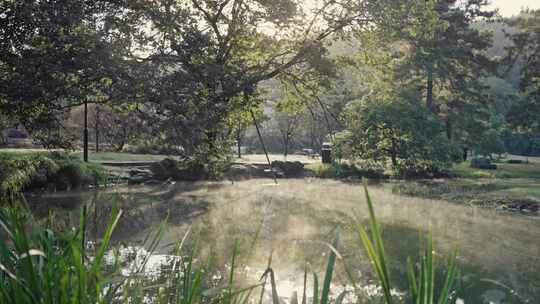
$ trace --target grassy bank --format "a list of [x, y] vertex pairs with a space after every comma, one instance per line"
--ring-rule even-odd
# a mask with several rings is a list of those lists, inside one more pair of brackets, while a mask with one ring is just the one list
[[84, 163], [79, 159], [68, 154], [56, 151], [50, 152], [39, 151], [23, 152], [10, 152], [0, 151], [0, 193], [3, 195], [9, 195], [29, 190], [65, 190], [78, 188], [89, 185], [105, 183], [107, 177], [103, 168], [99, 165], [91, 163]]
[[[527, 159], [512, 157], [513, 158], [494, 163], [498, 166], [496, 170], [486, 170], [471, 168], [469, 162], [464, 162], [453, 167], [451, 171], [452, 175], [459, 178], [469, 178], [473, 179], [478, 178], [486, 178], [511, 179], [522, 178], [540, 179], [540, 158], [527, 158]], [[524, 162], [522, 163], [508, 163], [515, 159]]]
[[540, 199], [540, 181], [532, 179], [520, 179], [516, 178], [512, 179], [477, 178], [473, 179], [457, 178], [459, 179], [439, 180], [429, 180], [406, 182], [398, 182], [392, 186], [392, 191], [397, 194], [425, 198], [450, 201], [455, 203], [520, 212], [533, 215], [539, 215]]

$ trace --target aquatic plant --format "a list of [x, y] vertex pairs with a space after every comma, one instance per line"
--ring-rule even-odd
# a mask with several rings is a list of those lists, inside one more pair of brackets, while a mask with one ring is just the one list
[[[409, 257], [407, 263], [407, 270], [409, 286], [409, 296], [412, 304], [443, 304], [450, 303], [453, 298], [452, 290], [455, 284], [457, 271], [456, 258], [456, 252], [451, 256], [448, 263], [443, 285], [441, 288], [437, 288], [435, 282], [435, 260], [432, 235], [430, 230], [427, 239], [427, 244], [425, 249], [423, 245], [423, 236], [420, 237], [420, 249], [419, 260], [417, 264]], [[364, 185], [369, 214], [371, 238], [363, 227], [359, 226], [359, 235], [362, 243], [372, 263], [373, 268], [381, 284], [386, 304], [394, 303], [391, 292], [392, 288], [390, 275], [387, 264], [388, 258], [385, 252], [383, 243], [381, 230], [376, 218], [372, 201], [366, 186]], [[439, 300], [434, 300], [437, 295]]]

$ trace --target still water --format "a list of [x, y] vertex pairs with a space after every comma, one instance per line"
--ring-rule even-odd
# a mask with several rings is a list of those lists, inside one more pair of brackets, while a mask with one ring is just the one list
[[[259, 179], [239, 182], [212, 182], [107, 189], [100, 191], [59, 193], [28, 197], [30, 206], [39, 219], [53, 212], [56, 221], [67, 226], [76, 225], [82, 206], [90, 204], [90, 232], [98, 243], [114, 203], [123, 210], [122, 218], [113, 236], [113, 240], [130, 262], [125, 265], [127, 271], [137, 263], [138, 256], [146, 254], [143, 241], [164, 219], [168, 218], [168, 228], [147, 266], [148, 277], [158, 276], [175, 257], [172, 253], [175, 245], [189, 232], [185, 247], [197, 247], [199, 259], [212, 274], [211, 278], [217, 284], [226, 277], [234, 245], [239, 253], [237, 270], [239, 278], [246, 282], [257, 282], [265, 269], [272, 254], [271, 265], [277, 275], [278, 293], [288, 303], [293, 292], [302, 295], [305, 270], [318, 273], [322, 278], [330, 244], [338, 228], [340, 232], [339, 257], [333, 283], [334, 294], [348, 288], [347, 302], [364, 303], [379, 295], [379, 289], [358, 237], [358, 226], [367, 224], [367, 211], [363, 187], [358, 184], [313, 179], [281, 180], [277, 186], [270, 180]], [[394, 195], [385, 185], [374, 185], [369, 188], [382, 229], [396, 295], [401, 295], [407, 289], [406, 274], [406, 260], [408, 256], [416, 258], [419, 250], [419, 232], [432, 228], [439, 269], [444, 269], [445, 258], [457, 247], [460, 269], [458, 295], [461, 303], [540, 303], [540, 222], [538, 218], [506, 213], [437, 201]], [[311, 284], [308, 280], [308, 295]]]

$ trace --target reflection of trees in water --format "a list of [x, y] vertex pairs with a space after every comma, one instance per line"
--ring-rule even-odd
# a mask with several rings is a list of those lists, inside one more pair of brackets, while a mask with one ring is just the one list
[[200, 199], [195, 197], [188, 197], [171, 200], [166, 197], [170, 194], [156, 196], [152, 195], [137, 193], [125, 193], [110, 196], [108, 195], [91, 204], [95, 208], [90, 208], [89, 217], [90, 221], [89, 226], [98, 236], [103, 234], [110, 215], [115, 204], [123, 211], [122, 216], [113, 234], [113, 240], [128, 240], [155, 227], [164, 220], [168, 218], [168, 223], [172, 225], [177, 225], [185, 223], [196, 217], [200, 216], [209, 210], [209, 202]]
[[170, 191], [166, 191], [158, 194], [150, 192], [129, 192], [109, 193], [96, 191], [90, 192], [70, 192], [46, 195], [38, 197], [31, 197], [28, 204], [33, 214], [38, 218], [44, 219], [53, 213], [55, 220], [55, 225], [60, 229], [70, 229], [79, 225], [82, 206], [87, 205], [87, 230], [93, 239], [104, 234], [115, 205], [123, 211], [122, 216], [116, 227], [112, 237], [114, 241], [128, 240], [154, 227], [168, 217], [168, 223], [174, 225], [183, 224], [203, 214], [208, 211], [210, 203], [198, 197], [190, 196], [175, 198], [180, 190], [176, 188]]

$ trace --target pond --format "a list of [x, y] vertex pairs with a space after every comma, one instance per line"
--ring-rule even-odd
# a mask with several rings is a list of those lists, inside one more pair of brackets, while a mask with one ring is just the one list
[[[367, 224], [367, 211], [363, 188], [360, 184], [318, 179], [280, 180], [278, 186], [266, 178], [232, 183], [224, 182], [183, 183], [151, 187], [147, 186], [107, 189], [99, 191], [57, 193], [28, 197], [29, 204], [36, 216], [44, 218], [53, 210], [55, 220], [67, 226], [77, 224], [82, 205], [90, 204], [90, 234], [96, 237], [102, 234], [114, 203], [124, 211], [113, 237], [114, 241], [121, 245], [125, 254], [135, 259], [138, 253], [144, 252], [143, 241], [164, 219], [168, 218], [168, 227], [146, 270], [157, 275], [175, 258], [171, 255], [174, 245], [190, 231], [185, 245], [199, 248], [199, 258], [212, 274], [217, 283], [225, 278], [235, 244], [238, 252], [238, 276], [249, 282], [257, 282], [264, 271], [272, 254], [271, 264], [277, 276], [278, 292], [286, 302], [294, 292], [302, 294], [305, 269], [323, 275], [330, 244], [339, 228], [340, 243], [337, 249], [340, 256], [333, 281], [333, 291], [352, 289], [346, 301], [362, 303], [378, 293], [377, 283], [358, 237], [358, 226]], [[536, 218], [438, 201], [394, 195], [386, 185], [370, 185], [369, 190], [374, 202], [376, 214], [383, 228], [383, 236], [390, 261], [391, 273], [397, 295], [407, 290], [406, 261], [408, 256], [416, 259], [419, 249], [419, 232], [432, 228], [439, 269], [444, 269], [445, 259], [457, 248], [460, 273], [458, 293], [464, 303], [536, 303], [540, 297], [540, 220]]]

